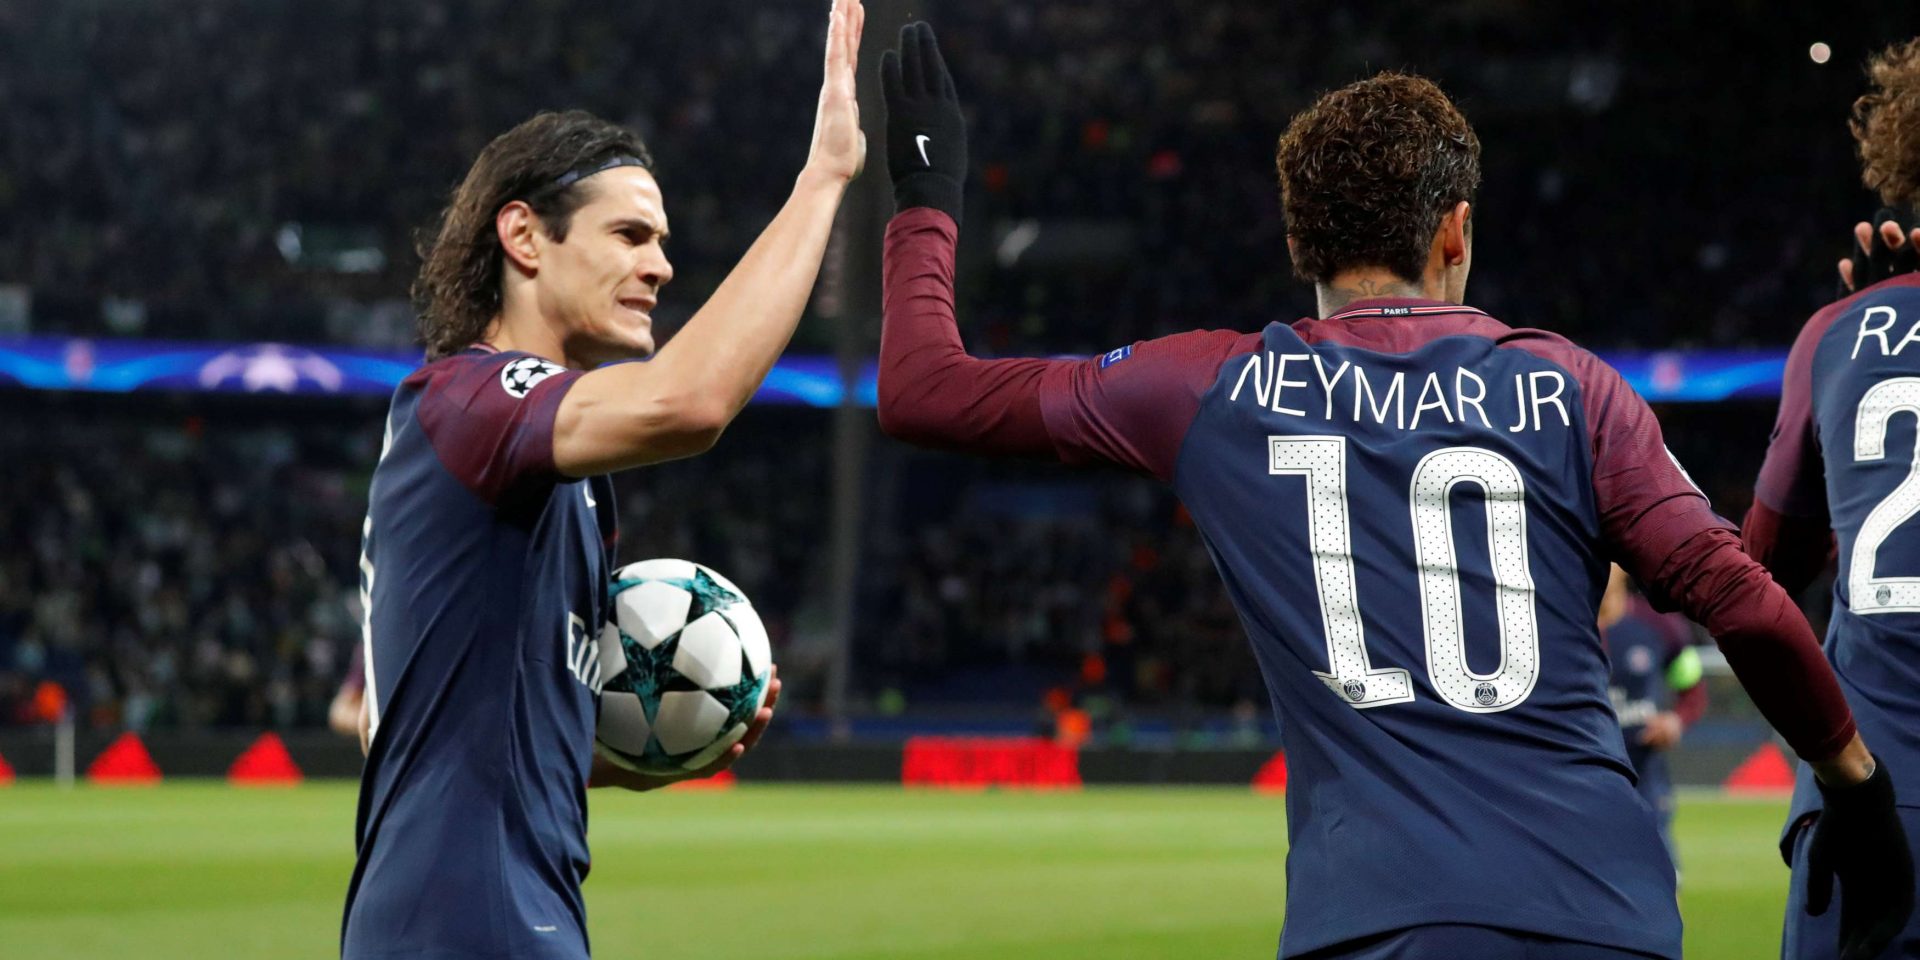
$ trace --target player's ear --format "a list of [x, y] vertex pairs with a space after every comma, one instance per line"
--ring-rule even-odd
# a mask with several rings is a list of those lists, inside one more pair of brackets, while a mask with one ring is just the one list
[[496, 215], [496, 235], [508, 261], [529, 274], [537, 272], [539, 257], [538, 237], [542, 234], [537, 215], [525, 201], [515, 200], [503, 205]]
[[1440, 252], [1449, 267], [1458, 267], [1467, 260], [1467, 246], [1473, 243], [1473, 222], [1469, 218], [1473, 213], [1473, 205], [1462, 200], [1440, 220]]
[[1457, 266], [1464, 263], [1468, 253], [1471, 236], [1470, 215], [1470, 204], [1465, 201], [1457, 202], [1442, 219], [1436, 241], [1441, 250], [1443, 263], [1447, 266]]

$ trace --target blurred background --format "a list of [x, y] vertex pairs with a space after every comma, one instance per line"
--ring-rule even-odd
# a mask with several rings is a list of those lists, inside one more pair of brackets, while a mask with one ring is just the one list
[[[582, 107], [638, 128], [653, 148], [675, 234], [676, 278], [655, 315], [669, 331], [698, 307], [783, 199], [806, 152], [822, 3], [763, 0], [606, 4], [572, 1], [29, 0], [0, 5], [0, 555], [0, 721], [22, 737], [67, 708], [82, 732], [318, 731], [358, 638], [357, 542], [387, 394], [418, 358], [407, 295], [418, 237], [486, 140], [539, 109]], [[1783, 351], [1805, 317], [1831, 299], [1848, 226], [1871, 213], [1844, 123], [1869, 51], [1920, 30], [1911, 6], [1851, 17], [1832, 4], [1533, 5], [1509, 0], [1445, 3], [872, 0], [865, 71], [906, 18], [934, 20], [969, 109], [972, 164], [961, 280], [963, 332], [977, 354], [1084, 354], [1196, 326], [1245, 330], [1311, 313], [1311, 289], [1290, 276], [1271, 160], [1286, 120], [1319, 92], [1390, 67], [1436, 77], [1474, 122], [1485, 149], [1470, 300], [1511, 324], [1557, 330], [1615, 360], [1659, 406], [1671, 446], [1728, 518], [1741, 517], [1766, 442]], [[770, 626], [788, 692], [771, 742], [887, 743], [924, 733], [1035, 733], [1097, 748], [1276, 745], [1259, 675], [1198, 536], [1166, 490], [1128, 475], [925, 454], [879, 436], [868, 408], [878, 325], [878, 237], [891, 206], [877, 155], [846, 212], [820, 292], [782, 371], [709, 456], [620, 475], [623, 561], [678, 555], [711, 564], [745, 587]], [[1689, 738], [1711, 780], [1767, 734], [1708, 653], [1713, 708]]]

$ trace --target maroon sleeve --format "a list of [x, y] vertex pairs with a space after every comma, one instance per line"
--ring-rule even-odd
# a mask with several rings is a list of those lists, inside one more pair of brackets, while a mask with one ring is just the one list
[[895, 438], [919, 445], [977, 453], [1044, 456], [1053, 454], [1040, 406], [1040, 383], [1045, 377], [1062, 377], [1069, 362], [1034, 359], [979, 360], [968, 356], [958, 334], [954, 302], [955, 253], [959, 228], [947, 214], [921, 206], [901, 211], [887, 226], [883, 256], [883, 322], [877, 386], [877, 414], [882, 430]]
[[582, 373], [523, 353], [499, 353], [484, 355], [465, 354], [437, 362], [414, 376], [425, 381], [417, 412], [418, 420], [440, 459], [461, 483], [490, 505], [560, 480], [553, 459], [553, 429], [561, 399]]
[[1782, 382], [1781, 402], [1765, 458], [1755, 487], [1755, 499], [1783, 515], [1827, 518], [1822, 455], [1812, 415], [1812, 367], [1816, 349], [1838, 312], [1830, 309], [1815, 315], [1803, 328], [1790, 351]]
[[1802, 758], [1816, 762], [1834, 757], [1855, 735], [1854, 723], [1836, 679], [1803, 615], [1761, 566], [1742, 551], [1729, 523], [1717, 516], [1666, 449], [1660, 425], [1648, 406], [1611, 368], [1581, 350], [1567, 359], [1582, 387], [1594, 458], [1593, 481], [1603, 539], [1620, 564], [1646, 588], [1650, 599], [1665, 610], [1676, 607], [1710, 632], [1757, 708]]
[[1070, 463], [1094, 461], [1117, 463], [1167, 480], [1199, 401], [1236, 345], [1258, 338], [1229, 331], [1195, 331], [1133, 344], [1087, 360], [977, 359], [968, 356], [956, 330], [953, 286], [957, 229], [948, 215], [929, 208], [911, 208], [898, 214], [888, 226], [884, 257], [884, 314], [878, 388], [879, 423], [889, 435], [918, 444], [981, 454], [1051, 455]]
[[1827, 518], [1787, 515], [1774, 510], [1756, 496], [1742, 525], [1743, 548], [1767, 569], [1777, 582], [1792, 595], [1799, 595], [1826, 567], [1833, 557], [1833, 535]]
[[1193, 331], [1137, 343], [1072, 365], [1066, 377], [1049, 379], [1042, 389], [1042, 406], [1048, 429], [1060, 458], [1067, 463], [1096, 462], [1116, 463], [1170, 482], [1185, 435], [1199, 409], [1200, 400], [1216, 378], [1222, 362], [1243, 346], [1249, 346], [1258, 336], [1226, 331]]

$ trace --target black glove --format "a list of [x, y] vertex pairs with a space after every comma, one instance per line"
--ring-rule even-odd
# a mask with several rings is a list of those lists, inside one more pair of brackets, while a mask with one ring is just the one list
[[1839, 286], [1838, 297], [1844, 298], [1894, 276], [1920, 269], [1920, 252], [1910, 240], [1896, 250], [1889, 249], [1881, 232], [1881, 225], [1891, 220], [1907, 232], [1920, 224], [1916, 223], [1913, 212], [1882, 206], [1873, 219], [1870, 240], [1870, 251], [1862, 251], [1857, 242], [1849, 244], [1849, 259], [1852, 264], [1853, 283], [1850, 290], [1843, 280]]
[[965, 124], [953, 80], [945, 64], [930, 24], [914, 21], [901, 29], [899, 51], [884, 51], [880, 66], [886, 115], [887, 163], [894, 187], [897, 210], [920, 206], [943, 210], [959, 223], [962, 210], [962, 189], [967, 163]]
[[1893, 785], [1883, 762], [1867, 780], [1851, 787], [1833, 788], [1819, 784], [1825, 807], [1816, 822], [1808, 851], [1807, 913], [1818, 917], [1830, 906], [1834, 879], [1838, 878], [1842, 892], [1839, 944], [1841, 960], [1871, 960], [1879, 955], [1904, 928], [1913, 906], [1916, 879], [1908, 842], [1896, 809]]

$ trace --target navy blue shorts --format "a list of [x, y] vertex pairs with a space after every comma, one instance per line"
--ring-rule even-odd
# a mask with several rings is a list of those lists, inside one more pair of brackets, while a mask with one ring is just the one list
[[[1837, 939], [1842, 893], [1837, 884], [1829, 909], [1817, 918], [1805, 913], [1807, 877], [1806, 872], [1806, 852], [1813, 831], [1810, 823], [1796, 830], [1792, 844], [1792, 872], [1782, 939], [1781, 956], [1784, 960], [1838, 960]], [[1920, 910], [1916, 910], [1904, 931], [1882, 956], [1890, 957], [1920, 957]], [[1915, 849], [1916, 863], [1920, 863], [1920, 809], [1902, 807], [1898, 810], [1911, 847]]]
[[1478, 960], [1660, 960], [1652, 955], [1612, 947], [1555, 939], [1527, 933], [1473, 925], [1422, 925], [1333, 946], [1300, 957], [1295, 960]]

